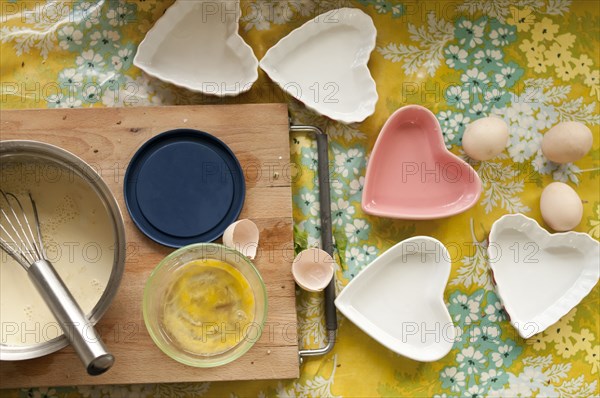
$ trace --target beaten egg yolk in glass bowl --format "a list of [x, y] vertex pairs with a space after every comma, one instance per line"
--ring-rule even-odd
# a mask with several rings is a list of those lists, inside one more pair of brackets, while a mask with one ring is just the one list
[[267, 313], [267, 303], [266, 288], [258, 271], [248, 258], [236, 251], [221, 245], [201, 243], [183, 247], [165, 258], [150, 275], [144, 291], [143, 312], [146, 326], [155, 344], [168, 356], [187, 365], [199, 367], [210, 367], [223, 365], [240, 357], [260, 338]]

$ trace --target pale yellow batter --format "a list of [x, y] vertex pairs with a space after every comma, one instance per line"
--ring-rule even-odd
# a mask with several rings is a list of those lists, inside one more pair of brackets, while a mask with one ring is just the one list
[[[89, 314], [102, 295], [110, 277], [114, 260], [114, 233], [108, 212], [89, 184], [72, 171], [41, 161], [33, 163], [7, 162], [3, 160], [0, 178], [0, 188], [16, 195], [29, 207], [27, 192], [31, 192], [38, 209], [47, 256], [85, 313]], [[61, 329], [22, 267], [4, 252], [0, 251], [0, 344], [24, 346], [42, 343], [63, 334]]]

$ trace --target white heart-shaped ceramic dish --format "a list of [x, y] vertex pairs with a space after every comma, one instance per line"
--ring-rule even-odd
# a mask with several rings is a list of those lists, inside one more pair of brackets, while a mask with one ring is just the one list
[[439, 360], [451, 351], [456, 335], [456, 330], [443, 298], [444, 292], [451, 270], [450, 256], [445, 246], [434, 238], [421, 236], [411, 238], [398, 243], [376, 259], [355, 277], [344, 289], [335, 301], [336, 306], [344, 315], [365, 332], [389, 349], [403, 356], [419, 361], [427, 362]]
[[169, 83], [195, 91], [220, 96], [233, 96], [249, 90], [258, 77], [258, 61], [250, 46], [246, 44], [238, 32], [240, 12], [238, 1], [226, 0], [217, 2], [208, 0], [193, 1], [177, 0], [153, 26], [139, 46], [133, 63], [148, 74]]
[[598, 281], [600, 273], [600, 244], [585, 233], [571, 232], [551, 234], [540, 226], [535, 220], [520, 214], [503, 216], [493, 224], [489, 237], [488, 255], [498, 294], [510, 318], [511, 323], [523, 338], [528, 338], [543, 331], [556, 322], [578, 304], [591, 291]]
[[377, 32], [371, 18], [359, 9], [349, 8], [341, 8], [321, 14], [293, 31], [268, 50], [259, 66], [286, 92], [302, 102], [309, 108], [321, 114], [345, 123], [359, 122], [373, 114], [378, 97], [375, 82], [371, 75], [367, 65], [371, 53], [374, 48]]

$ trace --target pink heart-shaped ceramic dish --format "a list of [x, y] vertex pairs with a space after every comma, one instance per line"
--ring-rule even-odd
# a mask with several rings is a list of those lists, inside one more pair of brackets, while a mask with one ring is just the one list
[[481, 194], [481, 180], [473, 168], [460, 158], [448, 151], [445, 146], [440, 125], [434, 114], [426, 108], [414, 104], [399, 109], [388, 119], [377, 139], [368, 164], [362, 198], [362, 208], [366, 213], [384, 217], [421, 220], [448, 217], [462, 212], [475, 205]]

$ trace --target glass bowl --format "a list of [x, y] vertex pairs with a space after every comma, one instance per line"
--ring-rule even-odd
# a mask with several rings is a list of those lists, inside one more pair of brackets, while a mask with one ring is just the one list
[[[218, 244], [200, 243], [183, 247], [164, 258], [152, 272], [145, 285], [143, 301], [143, 315], [147, 330], [155, 344], [168, 356], [186, 365], [197, 367], [213, 367], [223, 365], [235, 360], [248, 351], [261, 336], [267, 315], [267, 295], [264, 283], [258, 271], [249, 259], [239, 252]], [[186, 348], [173, 337], [163, 323], [166, 302], [168, 294], [175, 281], [182, 276], [187, 264], [195, 260], [205, 259], [220, 260], [230, 265], [240, 272], [246, 280], [254, 297], [254, 317], [243, 327], [233, 329], [219, 326], [217, 322], [204, 321], [194, 323], [202, 326], [200, 335], [195, 334], [193, 339], [194, 349]], [[219, 336], [224, 339], [233, 337], [235, 344], [224, 351], [213, 353], [206, 353], [206, 349], [209, 339]]]

